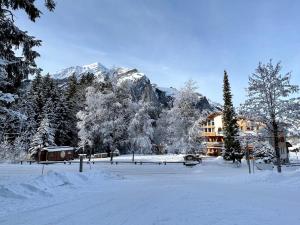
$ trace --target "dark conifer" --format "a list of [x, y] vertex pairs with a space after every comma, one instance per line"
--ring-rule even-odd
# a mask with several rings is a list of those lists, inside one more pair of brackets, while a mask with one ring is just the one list
[[224, 104], [223, 113], [224, 135], [224, 144], [225, 150], [223, 154], [223, 158], [226, 160], [231, 160], [235, 161], [235, 159], [240, 160], [242, 156], [241, 151], [240, 143], [237, 139], [238, 133], [239, 132], [237, 122], [236, 116], [232, 101], [232, 97], [231, 90], [227, 73], [228, 72], [224, 71], [223, 96]]

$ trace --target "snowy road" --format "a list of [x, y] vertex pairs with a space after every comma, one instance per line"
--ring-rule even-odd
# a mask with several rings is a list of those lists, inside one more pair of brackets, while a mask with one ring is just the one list
[[[27, 195], [23, 198], [2, 198], [0, 205], [2, 209], [8, 206], [0, 216], [0, 224], [7, 225], [97, 225], [194, 225], [198, 224], [205, 225], [241, 225], [245, 224], [250, 225], [260, 224], [265, 225], [300, 224], [300, 200], [299, 195], [300, 171], [291, 171], [286, 175], [280, 176], [271, 172], [257, 173], [251, 176], [247, 175], [247, 168], [233, 168], [229, 165], [207, 164], [191, 168], [187, 168], [180, 165], [169, 165], [165, 166], [151, 165], [120, 165], [116, 166], [106, 165], [95, 165], [91, 170], [79, 176], [75, 167], [70, 166], [67, 173], [60, 172], [65, 169], [62, 165], [51, 168], [59, 173], [50, 172], [48, 176], [31, 178], [40, 181], [31, 186], [45, 191], [49, 195], [37, 194]], [[14, 189], [15, 193], [20, 193], [19, 189]]]

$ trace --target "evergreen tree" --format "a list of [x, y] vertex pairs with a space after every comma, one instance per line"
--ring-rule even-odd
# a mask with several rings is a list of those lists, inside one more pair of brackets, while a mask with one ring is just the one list
[[76, 75], [75, 74], [71, 74], [73, 75], [68, 78], [68, 83], [66, 92], [65, 96], [66, 94], [66, 98], [69, 102], [69, 100], [75, 101], [77, 97], [78, 93], [78, 84], [79, 86]]
[[82, 106], [83, 104], [80, 97], [79, 86], [79, 85], [76, 77], [74, 73], [68, 80], [68, 84], [64, 99], [60, 101], [62, 102], [60, 103], [65, 103], [65, 116], [63, 116], [63, 121], [61, 121], [65, 124], [60, 124], [63, 126], [66, 133], [66, 137], [65, 144], [63, 145], [77, 146], [78, 142], [78, 131], [77, 124], [78, 120], [76, 116], [76, 115]]
[[[14, 18], [14, 10], [23, 11], [27, 14], [29, 19], [33, 22], [41, 16], [42, 12], [38, 9], [34, 0], [0, 0], [0, 95], [3, 94], [6, 98], [10, 96], [10, 99], [18, 99], [18, 90], [23, 80], [27, 78], [29, 74], [35, 74], [40, 72], [40, 71], [35, 62], [36, 58], [39, 57], [39, 53], [33, 49], [41, 45], [41, 41], [30, 35], [26, 32], [17, 27]], [[22, 114], [16, 106], [19, 101], [10, 101], [10, 103], [3, 105], [0, 99], [0, 142], [4, 140], [3, 134], [6, 133], [14, 140], [16, 138], [15, 134], [18, 134], [22, 128], [26, 116]], [[53, 11], [55, 7], [55, 4], [53, 0], [45, 0], [45, 5], [48, 10]], [[17, 141], [22, 141], [19, 137]], [[3, 123], [6, 127], [2, 127]]]
[[39, 124], [43, 116], [43, 109], [45, 102], [44, 95], [43, 90], [44, 92], [44, 87], [43, 78], [40, 73], [38, 73], [33, 81], [32, 80], [31, 88], [27, 97], [27, 102], [30, 106], [27, 106], [27, 110], [31, 105], [30, 114], [29, 113], [30, 118], [31, 118]]
[[[33, 74], [39, 71], [36, 65], [35, 60], [40, 54], [34, 50], [34, 48], [41, 45], [41, 41], [18, 28], [15, 24], [13, 10], [24, 10], [33, 23], [36, 19], [41, 16], [42, 12], [36, 7], [34, 0], [29, 1], [25, 0], [6, 0], [4, 1], [0, 1], [0, 59], [3, 61], [8, 61], [4, 68], [6, 76], [2, 78], [6, 81], [4, 86], [0, 85], [0, 90], [4, 90], [6, 92], [14, 92], [24, 78], [27, 78], [28, 74]], [[47, 10], [53, 11], [55, 7], [55, 4], [53, 0], [46, 0], [45, 3]], [[21, 57], [17, 56], [15, 49], [20, 49]]]
[[232, 97], [231, 90], [227, 73], [228, 72], [224, 71], [223, 96], [224, 104], [223, 113], [224, 135], [224, 144], [225, 150], [223, 154], [223, 158], [226, 160], [231, 160], [235, 161], [235, 159], [240, 160], [242, 157], [241, 149], [239, 140], [237, 138], [239, 130], [238, 129], [237, 121], [235, 112], [232, 101]]
[[46, 115], [41, 122], [41, 123], [36, 133], [33, 138], [32, 142], [31, 143], [30, 153], [32, 156], [36, 153], [38, 149], [44, 147], [51, 146], [55, 145], [54, 138], [55, 134], [55, 130], [48, 117]]
[[[109, 81], [99, 82], [95, 82], [95, 75], [92, 73], [88, 73], [90, 72], [87, 73], [82, 75], [79, 81], [78, 82], [76, 78], [76, 84], [77, 89], [76, 91], [77, 93], [75, 98], [78, 109], [77, 110], [76, 108], [77, 112], [84, 109], [84, 104], [86, 100], [86, 89], [91, 86], [93, 86], [99, 89], [103, 90], [104, 87], [105, 89], [107, 85], [111, 85]], [[69, 81], [69, 85], [75, 84], [73, 81], [75, 81], [75, 79], [70, 79]]]
[[83, 74], [80, 79], [79, 84], [83, 86], [91, 85], [94, 81], [95, 79], [95, 75], [92, 73], [88, 72], [88, 73]]
[[56, 105], [55, 113], [56, 115], [56, 123], [55, 144], [60, 145], [77, 146], [78, 142], [78, 136], [77, 119], [76, 115], [77, 111], [75, 107], [73, 102], [67, 101], [66, 97], [63, 94]]

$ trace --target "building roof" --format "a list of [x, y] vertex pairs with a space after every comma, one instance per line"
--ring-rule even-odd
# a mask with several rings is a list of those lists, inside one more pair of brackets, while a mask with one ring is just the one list
[[215, 118], [215, 117], [223, 114], [222, 112], [215, 112], [211, 114], [206, 118], [210, 119]]
[[293, 146], [290, 142], [286, 142], [287, 147], [293, 147]]
[[74, 147], [66, 146], [48, 146], [50, 147], [46, 147], [42, 148], [42, 151], [54, 152], [67, 151], [75, 151], [75, 148]]

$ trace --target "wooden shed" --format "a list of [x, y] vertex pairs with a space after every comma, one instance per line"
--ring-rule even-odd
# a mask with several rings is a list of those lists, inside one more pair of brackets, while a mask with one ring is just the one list
[[38, 151], [37, 160], [40, 161], [56, 161], [73, 160], [75, 157], [75, 149], [74, 147], [66, 146], [52, 146], [50, 147], [45, 147]]

